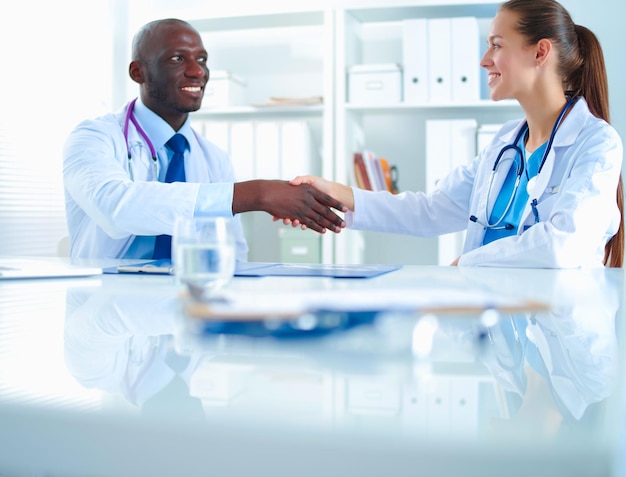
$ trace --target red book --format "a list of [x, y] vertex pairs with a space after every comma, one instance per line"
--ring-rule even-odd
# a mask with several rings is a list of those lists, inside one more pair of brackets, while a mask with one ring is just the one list
[[354, 153], [354, 171], [357, 184], [358, 187], [364, 189], [368, 190], [372, 190], [371, 183], [370, 183], [366, 168], [362, 154], [357, 152], [358, 153]]

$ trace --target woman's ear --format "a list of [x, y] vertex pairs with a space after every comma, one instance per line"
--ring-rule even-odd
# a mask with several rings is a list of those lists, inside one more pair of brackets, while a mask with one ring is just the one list
[[132, 61], [129, 66], [129, 75], [132, 80], [139, 84], [144, 83], [144, 78], [143, 69], [141, 63], [137, 61]]
[[552, 42], [548, 39], [542, 39], [537, 43], [536, 50], [536, 66], [539, 67], [543, 66], [548, 60], [549, 57], [552, 50]]

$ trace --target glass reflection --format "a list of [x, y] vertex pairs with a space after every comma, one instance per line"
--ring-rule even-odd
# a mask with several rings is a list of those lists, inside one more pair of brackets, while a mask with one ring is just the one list
[[[612, 393], [618, 365], [616, 315], [620, 304], [621, 274], [599, 273], [551, 273], [535, 283], [537, 299], [550, 299], [555, 305], [551, 312], [499, 315], [496, 320], [485, 320], [478, 316], [435, 316], [382, 315], [369, 325], [311, 339], [282, 339], [227, 335], [196, 335], [188, 333], [175, 291], [167, 287], [143, 290], [108, 287], [69, 291], [65, 332], [65, 359], [71, 374], [84, 386], [122, 397], [130, 407], [143, 415], [215, 419], [270, 421], [284, 425], [308, 425], [336, 429], [363, 430], [413, 436], [490, 436], [506, 434], [518, 438], [558, 436], [565, 429], [596, 430], [602, 423], [603, 403]], [[488, 280], [471, 277], [477, 286], [494, 287]], [[510, 286], [498, 279], [498, 286]]]
[[621, 275], [599, 271], [556, 272], [555, 279], [543, 284], [543, 295], [550, 295], [555, 305], [551, 312], [501, 315], [497, 323], [489, 327], [475, 327], [471, 337], [477, 344], [478, 355], [493, 376], [502, 394], [503, 412], [501, 417], [492, 421], [492, 431], [551, 436], [576, 428], [583, 431], [601, 423], [602, 404], [613, 392], [619, 370], [617, 333], [617, 315], [620, 305]]

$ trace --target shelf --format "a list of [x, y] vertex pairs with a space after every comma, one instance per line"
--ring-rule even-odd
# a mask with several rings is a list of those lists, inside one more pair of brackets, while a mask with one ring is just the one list
[[482, 18], [493, 18], [497, 12], [500, 2], [489, 1], [485, 2], [472, 2], [464, 3], [457, 1], [448, 2], [440, 1], [436, 3], [433, 0], [421, 2], [411, 2], [413, 5], [394, 5], [365, 7], [347, 8], [346, 12], [357, 21], [361, 23], [369, 23], [392, 22], [399, 21], [409, 18], [434, 18], [455, 17], [472, 16]]
[[392, 104], [368, 105], [345, 103], [344, 108], [349, 111], [360, 112], [366, 113], [369, 112], [402, 112], [435, 110], [480, 109], [504, 109], [509, 108], [516, 109], [520, 107], [517, 101], [511, 100], [496, 101], [488, 100], [480, 100], [482, 101], [467, 103], [445, 103], [411, 104], [400, 103]]
[[311, 12], [304, 12], [282, 13], [214, 18], [206, 18], [190, 20], [190, 23], [201, 32], [211, 32], [258, 29], [268, 29], [288, 27], [320, 26], [324, 24], [324, 13], [320, 11], [315, 11]]
[[235, 118], [261, 117], [270, 116], [293, 117], [312, 116], [316, 117], [321, 116], [324, 110], [323, 105], [314, 105], [312, 106], [266, 107], [244, 106], [221, 108], [206, 108], [192, 113], [192, 117], [218, 117], [222, 118], [226, 117]]

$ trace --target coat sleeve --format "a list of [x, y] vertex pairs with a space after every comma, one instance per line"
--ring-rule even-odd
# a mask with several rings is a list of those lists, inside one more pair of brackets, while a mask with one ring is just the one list
[[103, 230], [112, 238], [123, 238], [129, 235], [144, 235], [171, 234], [174, 218], [178, 215], [193, 215], [199, 184], [189, 183], [166, 184], [155, 181], [131, 181], [126, 164], [126, 153], [123, 136], [119, 126], [113, 122], [103, 124], [95, 121], [85, 121], [69, 135], [64, 147], [64, 183], [66, 191], [84, 212]]
[[466, 229], [469, 215], [469, 206], [475, 172], [479, 160], [477, 157], [470, 165], [458, 167], [441, 181], [441, 186], [430, 194], [409, 191], [394, 195], [385, 191], [375, 192], [354, 188], [355, 212], [346, 216], [348, 226], [356, 229], [405, 234], [420, 237], [430, 237]]

